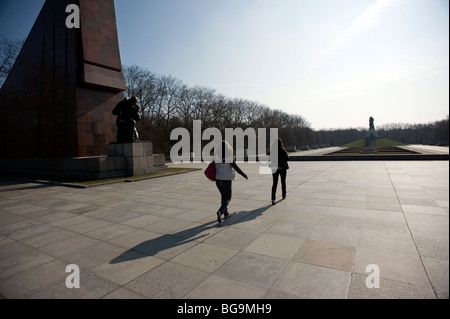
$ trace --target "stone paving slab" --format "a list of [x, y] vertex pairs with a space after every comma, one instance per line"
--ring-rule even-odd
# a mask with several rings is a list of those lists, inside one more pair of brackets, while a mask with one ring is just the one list
[[[292, 162], [287, 181], [288, 195], [286, 201], [279, 198], [274, 206], [270, 203], [271, 175], [259, 175], [259, 164], [242, 163], [238, 165], [250, 176], [248, 182], [239, 176], [233, 184], [233, 199], [230, 205], [230, 217], [221, 224], [217, 223], [215, 213], [219, 206], [219, 193], [214, 183], [207, 181], [203, 174], [206, 164], [183, 164], [183, 166], [203, 169], [184, 174], [134, 182], [110, 184], [83, 189], [0, 178], [0, 294], [1, 298], [90, 299], [138, 299], [142, 298], [187, 299], [255, 298], [260, 299], [356, 299], [449, 298], [449, 164], [445, 161], [381, 161], [329, 162]], [[71, 263], [80, 267], [80, 289], [66, 288], [66, 267]], [[379, 288], [367, 288], [366, 281], [371, 273], [366, 266], [376, 264], [379, 268]]]

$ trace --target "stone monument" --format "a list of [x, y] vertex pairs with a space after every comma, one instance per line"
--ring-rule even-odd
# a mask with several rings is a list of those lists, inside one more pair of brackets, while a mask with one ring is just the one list
[[113, 0], [83, 0], [73, 1], [80, 7], [80, 28], [67, 28], [66, 23], [68, 1], [46, 0], [0, 93], [0, 158], [55, 158], [99, 156], [106, 154], [108, 144], [116, 139], [116, 131], [115, 118], [111, 112], [115, 105], [124, 98], [126, 84], [122, 70]]
[[[116, 141], [117, 133], [116, 119], [112, 111], [123, 100], [126, 83], [122, 71], [115, 12], [114, 0], [75, 0], [71, 2], [79, 7], [79, 27], [69, 28], [66, 23], [68, 1], [46, 0], [40, 13], [18, 56], [14, 66], [0, 91], [0, 171], [39, 175], [73, 176], [91, 178], [103, 178], [147, 172], [156, 166], [165, 167], [164, 155], [159, 155], [154, 159], [151, 146], [143, 147], [142, 143], [138, 146], [110, 146]], [[107, 159], [107, 154], [111, 154], [111, 148], [121, 148], [113, 157]], [[124, 145], [135, 140], [122, 140]]]
[[377, 145], [377, 135], [375, 129], [374, 120], [375, 119], [371, 116], [369, 120], [369, 132], [366, 138], [366, 139], [365, 147], [370, 147], [375, 148]]

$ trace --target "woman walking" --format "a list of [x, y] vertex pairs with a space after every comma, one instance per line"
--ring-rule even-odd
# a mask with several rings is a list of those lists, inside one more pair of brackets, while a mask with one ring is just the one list
[[248, 176], [238, 167], [235, 161], [235, 156], [233, 150], [231, 146], [228, 142], [224, 140], [216, 151], [214, 158], [216, 169], [216, 185], [221, 195], [221, 205], [217, 213], [217, 220], [220, 224], [222, 221], [222, 214], [225, 218], [229, 216], [228, 207], [232, 197], [232, 181], [235, 180], [235, 170], [248, 181]]
[[290, 158], [280, 137], [279, 139], [274, 142], [271, 147], [271, 152], [275, 152], [275, 153], [278, 158], [278, 167], [272, 167], [273, 177], [272, 191], [271, 194], [272, 205], [275, 205], [276, 193], [279, 179], [281, 176], [282, 198], [285, 199], [286, 197], [286, 181], [287, 171], [289, 168], [288, 162]]

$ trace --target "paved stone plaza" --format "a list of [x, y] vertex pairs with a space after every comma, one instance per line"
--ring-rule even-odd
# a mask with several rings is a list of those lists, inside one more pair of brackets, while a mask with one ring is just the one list
[[[159, 298], [167, 299], [190, 298], [253, 298], [341, 298], [449, 298], [449, 161], [412, 161], [310, 162], [290, 162], [291, 169], [288, 174], [288, 197], [274, 206], [270, 203], [271, 175], [258, 175], [260, 164], [238, 164], [249, 176], [248, 182], [239, 176], [233, 186], [233, 199], [230, 205], [230, 218], [218, 225], [215, 213], [219, 205], [219, 193], [214, 183], [205, 178], [202, 170], [176, 175], [130, 183], [124, 182], [81, 189], [4, 179], [0, 183], [0, 295], [4, 298]], [[66, 284], [66, 267], [69, 263], [79, 265], [82, 283], [79, 289], [67, 289]], [[365, 271], [368, 265], [378, 265], [380, 272], [380, 288], [367, 289], [366, 280], [371, 273]], [[184, 164], [184, 166], [205, 168], [206, 164]]]

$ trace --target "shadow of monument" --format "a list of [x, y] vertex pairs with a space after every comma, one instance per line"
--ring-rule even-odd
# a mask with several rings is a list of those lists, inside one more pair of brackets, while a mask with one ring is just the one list
[[156, 238], [145, 241], [128, 250], [109, 262], [111, 265], [156, 255], [161, 252], [166, 251], [191, 242], [196, 241], [209, 235], [208, 230], [230, 226], [236, 224], [252, 221], [260, 216], [272, 206], [271, 204], [263, 207], [247, 211], [241, 211], [230, 214], [228, 218], [225, 218], [221, 224], [218, 224], [217, 221], [213, 221], [188, 229], [171, 234], [166, 234]]
[[32, 181], [21, 180], [11, 179], [5, 178], [4, 180], [3, 177], [1, 181], [0, 179], [0, 188], [1, 186], [0, 192], [7, 192], [14, 191], [29, 190], [40, 189], [45, 188], [54, 187], [54, 185], [46, 184], [32, 184], [36, 182]]

